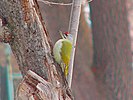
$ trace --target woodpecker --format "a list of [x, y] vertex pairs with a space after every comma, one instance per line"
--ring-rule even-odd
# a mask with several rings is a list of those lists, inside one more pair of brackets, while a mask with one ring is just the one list
[[53, 49], [53, 53], [55, 61], [59, 64], [60, 64], [61, 67], [63, 72], [64, 72], [65, 77], [67, 78], [69, 65], [71, 53], [72, 47], [73, 38], [71, 34], [68, 33], [70, 32], [65, 32], [63, 35], [61, 31], [60, 34], [62, 37], [62, 39], [59, 39], [55, 44]]

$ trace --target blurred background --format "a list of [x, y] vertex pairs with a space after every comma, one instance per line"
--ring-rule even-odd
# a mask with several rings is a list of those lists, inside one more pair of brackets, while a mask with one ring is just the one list
[[[75, 97], [75, 100], [88, 100], [89, 96], [87, 90], [88, 90], [94, 87], [87, 87], [87, 84], [93, 84], [93, 82], [90, 77], [93, 77], [91, 73], [91, 71], [89, 67], [91, 66], [93, 57], [93, 46], [91, 29], [90, 10], [89, 6], [87, 2], [83, 2], [82, 10], [81, 14], [79, 30], [78, 39], [77, 45], [75, 62], [74, 75], [72, 89], [73, 87], [73, 93]], [[0, 100], [14, 100], [14, 96], [18, 83], [21, 81], [22, 77], [18, 66], [14, 56], [13, 55], [9, 45], [0, 43]], [[59, 30], [63, 32], [67, 31], [69, 23], [70, 11], [70, 6], [63, 7], [63, 6], [54, 5], [50, 6], [45, 4], [41, 2], [39, 2], [40, 7], [44, 21], [48, 30], [50, 34], [50, 38], [51, 38], [53, 44], [60, 38], [59, 31]], [[128, 10], [128, 19], [130, 24], [129, 27], [131, 36], [132, 44], [132, 51], [133, 49], [133, 1], [131, 0], [129, 0], [129, 3], [127, 4]], [[67, 3], [71, 1], [71, 0], [65, 0], [62, 2]], [[55, 1], [53, 0], [48, 0], [51, 1]], [[84, 30], [84, 32], [81, 31]]]

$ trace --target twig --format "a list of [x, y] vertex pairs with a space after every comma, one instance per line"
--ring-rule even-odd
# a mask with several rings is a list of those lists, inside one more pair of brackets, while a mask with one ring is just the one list
[[[42, 2], [47, 5], [55, 5], [68, 6], [74, 4], [72, 3], [61, 3], [51, 2], [44, 0], [38, 0], [36, 1]], [[91, 2], [93, 0], [86, 0], [87, 3]]]
[[73, 45], [72, 49], [70, 62], [69, 66], [69, 70], [67, 79], [69, 87], [71, 87], [72, 80], [73, 70], [73, 66], [75, 53], [76, 43], [78, 30], [79, 22], [80, 14], [81, 10], [81, 6], [82, 0], [73, 0], [73, 3], [71, 13], [69, 25], [69, 30], [70, 34], [74, 35], [73, 36]]
[[88, 2], [92, 2], [94, 0], [88, 0]]
[[50, 5], [59, 5], [68, 6], [73, 4], [71, 3], [61, 3], [51, 2], [44, 0], [36, 0], [42, 2], [45, 4]]

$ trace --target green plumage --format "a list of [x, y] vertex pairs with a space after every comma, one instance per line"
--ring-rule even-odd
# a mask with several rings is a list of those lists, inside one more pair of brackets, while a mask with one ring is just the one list
[[[61, 68], [65, 70], [63, 70], [65, 75], [66, 77], [68, 73], [68, 67], [69, 65], [71, 52], [72, 48], [72, 44], [70, 40], [66, 39], [62, 39], [58, 40], [55, 44], [54, 49], [53, 47], [53, 52], [55, 60], [60, 64], [63, 64], [60, 66], [64, 68]], [[66, 66], [63, 66], [64, 65]]]

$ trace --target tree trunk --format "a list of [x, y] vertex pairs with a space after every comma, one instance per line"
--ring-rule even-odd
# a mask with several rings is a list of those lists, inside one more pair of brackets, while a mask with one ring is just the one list
[[[0, 4], [0, 17], [1, 17], [7, 21], [7, 25], [6, 25], [10, 34], [12, 37], [12, 38], [9, 42], [9, 43], [14, 54], [16, 58], [21, 71], [24, 77], [25, 74], [26, 76], [27, 71], [30, 70], [31, 70], [40, 76], [48, 82], [51, 83], [54, 88], [56, 92], [56, 97], [57, 95], [58, 99], [73, 99], [72, 95], [71, 94], [66, 81], [64, 77], [60, 67], [55, 63], [51, 54], [52, 54], [52, 48], [51, 43], [49, 38], [48, 33], [43, 22], [41, 14], [39, 8], [39, 4], [38, 6], [37, 0], [10, 0], [8, 1], [1, 1]], [[55, 99], [50, 99], [53, 100]]]
[[103, 0], [97, 1], [99, 0], [94, 0], [91, 4], [91, 13], [93, 34], [94, 46], [94, 56], [93, 69], [95, 69], [95, 76], [97, 83], [98, 88], [101, 93], [105, 98], [101, 100], [131, 100], [133, 99], [132, 88], [132, 84], [133, 80], [132, 75], [132, 67], [131, 48], [131, 43], [129, 34], [127, 17], [126, 4], [126, 0]]

